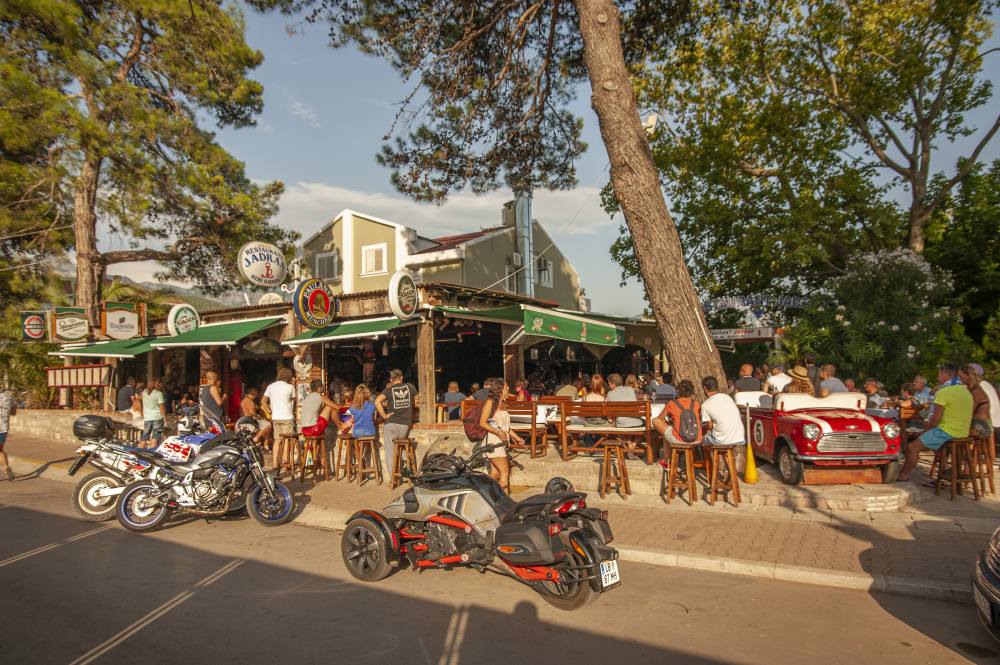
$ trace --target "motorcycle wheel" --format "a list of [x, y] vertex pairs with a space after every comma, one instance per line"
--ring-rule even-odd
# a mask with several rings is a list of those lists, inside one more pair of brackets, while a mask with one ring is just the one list
[[[557, 609], [568, 611], [579, 609], [595, 598], [596, 595], [588, 581], [570, 583], [536, 582], [535, 587], [545, 601]], [[574, 553], [570, 553], [570, 559], [571, 565], [581, 565], [585, 562]]]
[[109, 520], [115, 517], [116, 506], [119, 496], [97, 497], [96, 493], [102, 489], [120, 487], [121, 483], [114, 477], [103, 471], [95, 471], [81, 478], [75, 488], [71, 499], [73, 508], [77, 515], [86, 521], [97, 522]]
[[282, 482], [274, 480], [276, 497], [276, 501], [271, 501], [260, 485], [255, 486], [247, 495], [246, 502], [246, 510], [256, 521], [265, 526], [276, 526], [286, 522], [291, 518], [294, 501], [290, 491]]
[[367, 519], [359, 518], [349, 522], [342, 537], [342, 554], [345, 566], [356, 579], [367, 582], [375, 582], [385, 578], [392, 571], [387, 559], [387, 544], [381, 531]]
[[156, 487], [150, 480], [140, 480], [128, 485], [120, 496], [116, 509], [116, 514], [119, 522], [128, 530], [139, 533], [152, 531], [160, 527], [169, 515], [170, 509], [164, 504], [157, 501], [152, 505], [146, 505], [144, 501], [149, 499], [150, 495], [158, 492]]

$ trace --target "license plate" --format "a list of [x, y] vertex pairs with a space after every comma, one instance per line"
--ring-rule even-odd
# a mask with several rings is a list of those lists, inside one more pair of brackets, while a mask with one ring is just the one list
[[72, 476], [86, 463], [90, 456], [90, 453], [84, 453], [75, 460], [68, 471], [68, 475]]
[[993, 621], [992, 607], [990, 601], [982, 594], [977, 585], [973, 584], [973, 593], [976, 604], [988, 623], [992, 625]]
[[607, 589], [615, 587], [621, 584], [619, 569], [617, 560], [611, 560], [600, 562], [600, 571], [602, 588]]

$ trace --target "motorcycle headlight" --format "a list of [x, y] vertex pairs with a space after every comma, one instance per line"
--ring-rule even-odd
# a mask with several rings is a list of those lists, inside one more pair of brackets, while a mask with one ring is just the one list
[[811, 423], [808, 423], [803, 426], [802, 431], [803, 437], [809, 440], [815, 440], [819, 438], [821, 434], [821, 430], [819, 426]]
[[890, 422], [882, 426], [882, 431], [885, 438], [890, 439], [897, 439], [900, 435], [900, 427], [898, 424]]

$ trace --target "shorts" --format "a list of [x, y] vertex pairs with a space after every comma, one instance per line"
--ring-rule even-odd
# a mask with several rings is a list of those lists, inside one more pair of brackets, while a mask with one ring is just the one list
[[143, 431], [140, 440], [147, 440], [154, 439], [158, 440], [163, 437], [164, 427], [164, 420], [162, 419], [144, 421]]
[[974, 419], [972, 422], [972, 428], [970, 432], [970, 436], [974, 436], [978, 434], [979, 437], [983, 439], [989, 439], [993, 432], [992, 423], [983, 419]]
[[485, 453], [485, 457], [489, 459], [498, 458], [507, 458], [507, 450], [506, 445], [501, 441], [496, 441], [492, 442], [487, 440], [485, 445], [490, 445], [493, 443], [499, 443], [500, 445], [492, 451]]
[[321, 436], [327, 428], [329, 423], [324, 417], [319, 416], [316, 423], [314, 425], [302, 427], [301, 431], [304, 436], [311, 437]]
[[7, 437], [8, 432], [0, 432], [0, 450], [2, 450]]
[[923, 446], [934, 451], [939, 450], [942, 446], [954, 437], [938, 427], [936, 427], [926, 431], [917, 438]]

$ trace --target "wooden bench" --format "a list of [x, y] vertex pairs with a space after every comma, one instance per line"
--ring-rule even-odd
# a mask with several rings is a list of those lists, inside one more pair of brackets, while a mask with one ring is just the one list
[[[529, 451], [532, 459], [546, 454], [547, 430], [547, 424], [538, 420], [536, 414], [537, 406], [536, 402], [520, 402], [508, 400], [505, 404], [505, 408], [511, 416], [511, 424], [510, 429], [524, 437], [527, 442], [523, 445], [508, 442], [508, 448], [515, 450], [522, 450]], [[463, 421], [468, 413], [473, 409], [482, 405], [484, 401], [468, 399], [461, 403], [461, 417]]]
[[[652, 464], [654, 460], [654, 450], [651, 426], [651, 403], [644, 401], [634, 402], [568, 402], [560, 405], [560, 424], [562, 459], [569, 460], [569, 454], [581, 452], [596, 453], [602, 450], [601, 443], [609, 437], [633, 442], [645, 448], [646, 464]], [[642, 419], [642, 425], [634, 427], [619, 427], [615, 424], [618, 418], [629, 418]], [[607, 425], [585, 424], [586, 419], [606, 419]], [[598, 439], [592, 444], [583, 443], [583, 437], [588, 435], [594, 436]]]

